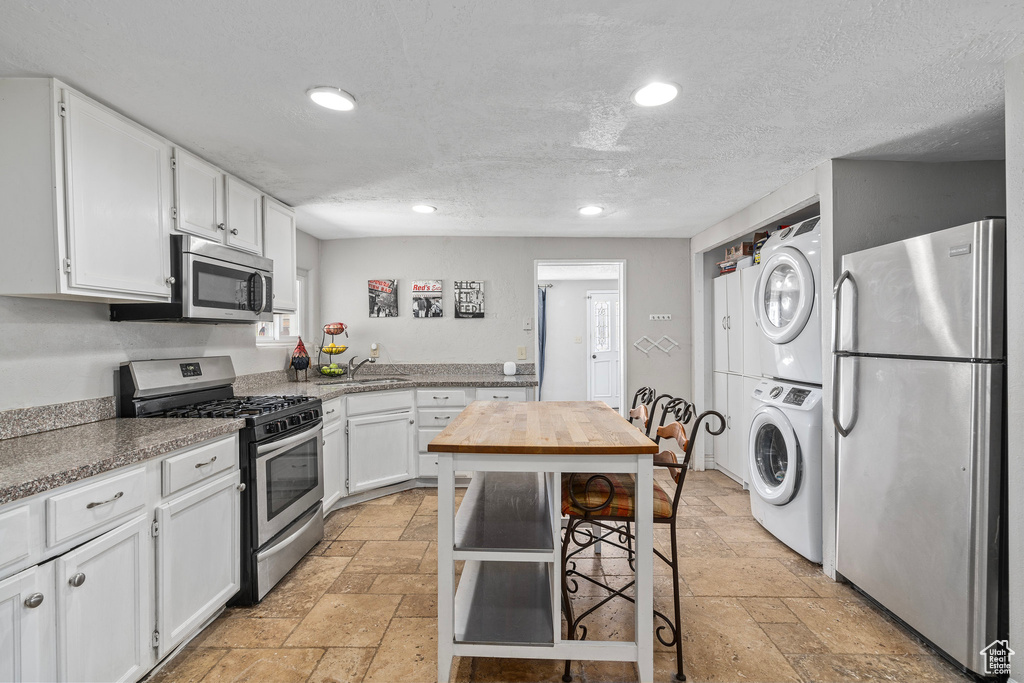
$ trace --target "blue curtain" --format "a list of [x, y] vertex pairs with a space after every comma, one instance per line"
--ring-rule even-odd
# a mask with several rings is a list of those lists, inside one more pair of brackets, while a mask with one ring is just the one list
[[538, 400], [540, 400], [543, 388], [543, 381], [545, 365], [546, 327], [546, 295], [547, 289], [543, 287], [538, 287], [538, 338], [539, 342], [538, 375], [539, 382], [538, 391]]

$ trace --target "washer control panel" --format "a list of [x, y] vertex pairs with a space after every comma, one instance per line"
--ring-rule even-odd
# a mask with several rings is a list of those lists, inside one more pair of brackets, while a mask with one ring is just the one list
[[753, 390], [752, 397], [757, 403], [783, 406], [808, 410], [820, 403], [821, 397], [821, 388], [812, 386], [795, 384], [776, 380], [763, 380]]
[[800, 389], [793, 387], [786, 394], [783, 403], [798, 406], [802, 405], [811, 393], [810, 389]]

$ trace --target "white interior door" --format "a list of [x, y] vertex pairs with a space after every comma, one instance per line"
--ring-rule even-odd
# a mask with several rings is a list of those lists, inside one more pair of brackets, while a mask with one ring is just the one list
[[619, 295], [617, 291], [587, 291], [588, 315], [588, 401], [603, 401], [617, 411], [620, 407], [619, 367], [620, 363], [619, 329], [620, 319]]

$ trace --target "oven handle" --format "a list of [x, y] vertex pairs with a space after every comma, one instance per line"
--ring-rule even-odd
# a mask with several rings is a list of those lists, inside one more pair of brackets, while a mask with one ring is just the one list
[[257, 446], [257, 455], [261, 456], [267, 453], [287, 448], [301, 441], [308, 439], [313, 433], [322, 428], [322, 420], [318, 420], [312, 427], [292, 436]]

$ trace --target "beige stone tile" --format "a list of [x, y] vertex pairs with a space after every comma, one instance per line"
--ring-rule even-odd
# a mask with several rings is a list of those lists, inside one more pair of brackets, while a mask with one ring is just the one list
[[196, 640], [197, 646], [205, 648], [280, 648], [301, 619], [255, 618], [237, 617], [235, 618], [219, 618], [204, 631]]
[[404, 530], [404, 527], [365, 527], [349, 526], [338, 536], [338, 540], [355, 541], [394, 540], [399, 540]]
[[686, 506], [680, 505], [677, 510], [677, 528], [682, 526], [678, 520], [681, 518], [690, 518], [695, 517], [699, 518], [724, 517], [726, 512], [714, 505], [688, 505]]
[[416, 573], [428, 546], [428, 541], [367, 541], [354, 556], [346, 569], [347, 573], [398, 574], [407, 574]]
[[437, 677], [437, 620], [428, 618], [394, 618], [388, 627], [364, 680], [368, 683], [393, 683], [397, 681], [434, 681]]
[[284, 648], [282, 649], [234, 649], [225, 654], [202, 680], [206, 683], [233, 683], [274, 681], [276, 683], [303, 683], [308, 677], [324, 654], [324, 650], [316, 648]]
[[[676, 520], [676, 526], [677, 530], [689, 528], [709, 528], [705, 521], [700, 516], [685, 516], [680, 512]], [[679, 509], [680, 511], [684, 510], [682, 504]]]
[[927, 654], [927, 650], [897, 626], [863, 602], [828, 598], [786, 598], [782, 600], [818, 638], [835, 654], [869, 654], [878, 655]]
[[[635, 637], [635, 620], [633, 604], [623, 599], [614, 599], [598, 608], [592, 613], [583, 618], [580, 624], [586, 627], [587, 631], [586, 639], [590, 641], [606, 640], [613, 641], [632, 641]], [[582, 613], [598, 604], [602, 598], [594, 597], [581, 597], [571, 599], [575, 618], [579, 618]], [[581, 632], [577, 631], [576, 638], [580, 637]]]
[[[601, 569], [607, 576], [631, 576], [635, 573], [630, 567], [627, 558], [605, 558], [601, 557], [598, 561]], [[657, 558], [654, 558], [653, 569], [653, 575], [671, 575], [671, 569], [664, 562]]]
[[409, 594], [404, 596], [395, 615], [397, 617], [416, 617], [437, 618], [437, 600], [436, 589], [434, 594]]
[[[477, 683], [561, 683], [564, 670], [564, 660], [527, 660], [496, 658], [475, 658], [473, 662], [473, 673], [472, 682]], [[575, 682], [580, 681], [581, 663], [573, 660], [570, 670]]]
[[814, 592], [773, 558], [689, 558], [681, 563], [680, 574], [695, 596], [778, 597], [783, 596], [814, 596]]
[[377, 647], [399, 603], [402, 596], [387, 595], [334, 594], [326, 594], [295, 629], [286, 642], [287, 647]]
[[[698, 528], [694, 529], [678, 529], [676, 534], [677, 542], [677, 554], [679, 558], [706, 557], [736, 557], [736, 553], [729, 546], [715, 531], [709, 528]], [[671, 551], [670, 543], [664, 544], [667, 554]]]
[[425, 498], [425, 494], [424, 489], [417, 488], [395, 494], [391, 496], [394, 500], [394, 503], [398, 505], [412, 505], [419, 506]]
[[332, 648], [327, 650], [309, 679], [307, 683], [355, 683], [362, 680], [376, 652], [375, 648]]
[[750, 496], [749, 492], [742, 492], [740, 493], [731, 493], [727, 495], [721, 495], [709, 496], [712, 503], [724, 511], [728, 516], [751, 517]]
[[307, 557], [302, 560], [287, 574], [283, 580], [268, 593], [261, 603], [247, 611], [246, 616], [265, 618], [302, 618], [335, 581], [348, 564], [350, 559], [345, 557]]
[[741, 542], [776, 541], [773, 536], [751, 517], [706, 517], [705, 520], [710, 528], [716, 531], [721, 538], [728, 543]]
[[751, 616], [754, 620], [760, 623], [799, 623], [799, 618], [778, 598], [769, 598], [752, 597], [748, 598], [740, 598], [739, 602]]
[[436, 542], [430, 542], [426, 551], [416, 570], [420, 573], [429, 573], [436, 574], [438, 570], [438, 555]]
[[821, 565], [813, 563], [798, 554], [793, 553], [791, 555], [779, 558], [779, 562], [797, 576], [804, 577], [815, 577], [824, 576]]
[[[598, 683], [605, 681], [623, 683], [638, 681], [639, 677], [636, 665], [631, 662], [619, 662], [583, 661], [579, 663], [582, 672], [583, 681]], [[656, 680], [670, 680], [666, 678], [656, 678]]]
[[228, 651], [227, 649], [199, 648], [188, 646], [148, 679], [146, 683], [196, 683], [204, 678], [217, 663]]
[[809, 576], [801, 577], [801, 580], [813, 590], [821, 597], [834, 598], [858, 601], [863, 600], [859, 595], [850, 585], [834, 581], [820, 572], [817, 576]]
[[437, 575], [414, 573], [416, 574], [379, 574], [368, 592], [376, 594], [397, 594], [401, 595], [420, 594], [428, 594], [437, 595]]
[[335, 540], [348, 527], [358, 514], [362, 506], [352, 506], [354, 507], [341, 509], [329, 514], [325, 521], [325, 534], [324, 538], [327, 540]]
[[363, 545], [363, 541], [343, 541], [333, 541], [328, 544], [321, 554], [325, 556], [336, 556], [349, 557], [354, 556]]
[[412, 518], [418, 506], [406, 505], [392, 505], [385, 506], [367, 506], [360, 511], [350, 525], [354, 527], [395, 527], [404, 529]]
[[327, 593], [367, 593], [377, 575], [373, 574], [360, 574], [342, 573], [332, 585], [328, 588]]
[[814, 654], [829, 653], [828, 649], [821, 640], [816, 637], [803, 623], [764, 623], [760, 625], [782, 654]]
[[[795, 682], [800, 680], [794, 670], [772, 642], [735, 598], [702, 598], [686, 598], [682, 601], [684, 666], [688, 681], [719, 681], [733, 683], [737, 681], [752, 681]], [[665, 663], [674, 672], [674, 660]]]
[[436, 518], [438, 513], [438, 499], [436, 495], [426, 495], [423, 500], [419, 505], [416, 511], [415, 515], [428, 515]]
[[[473, 671], [474, 659], [467, 657], [461, 657], [455, 656], [453, 660], [451, 668], [450, 680], [456, 683], [471, 683], [473, 675]], [[431, 681], [435, 680], [432, 677]]]
[[[684, 493], [681, 497], [681, 504], [696, 506], [710, 506], [715, 505], [708, 496], [702, 495], [688, 495], [684, 490]], [[690, 486], [684, 485], [685, 490], [688, 491]]]
[[437, 541], [437, 521], [436, 517], [430, 516], [414, 516], [408, 524], [400, 538], [403, 540], [412, 540]]
[[362, 502], [362, 505], [367, 506], [390, 506], [396, 504], [396, 495], [394, 494], [377, 498]]
[[789, 661], [805, 680], [832, 683], [865, 683], [875, 681], [910, 683], [964, 683], [972, 680], [960, 673], [938, 657], [927, 655], [896, 656], [882, 655], [819, 655], [809, 654], [790, 656]]
[[728, 543], [729, 546], [737, 556], [744, 557], [789, 558], [793, 558], [795, 553], [785, 545], [773, 539], [773, 540], [758, 541], [752, 542], [732, 542]]
[[743, 491], [742, 485], [738, 483], [727, 475], [715, 470], [708, 470], [703, 474], [707, 475], [707, 479], [708, 483], [733, 491]]

